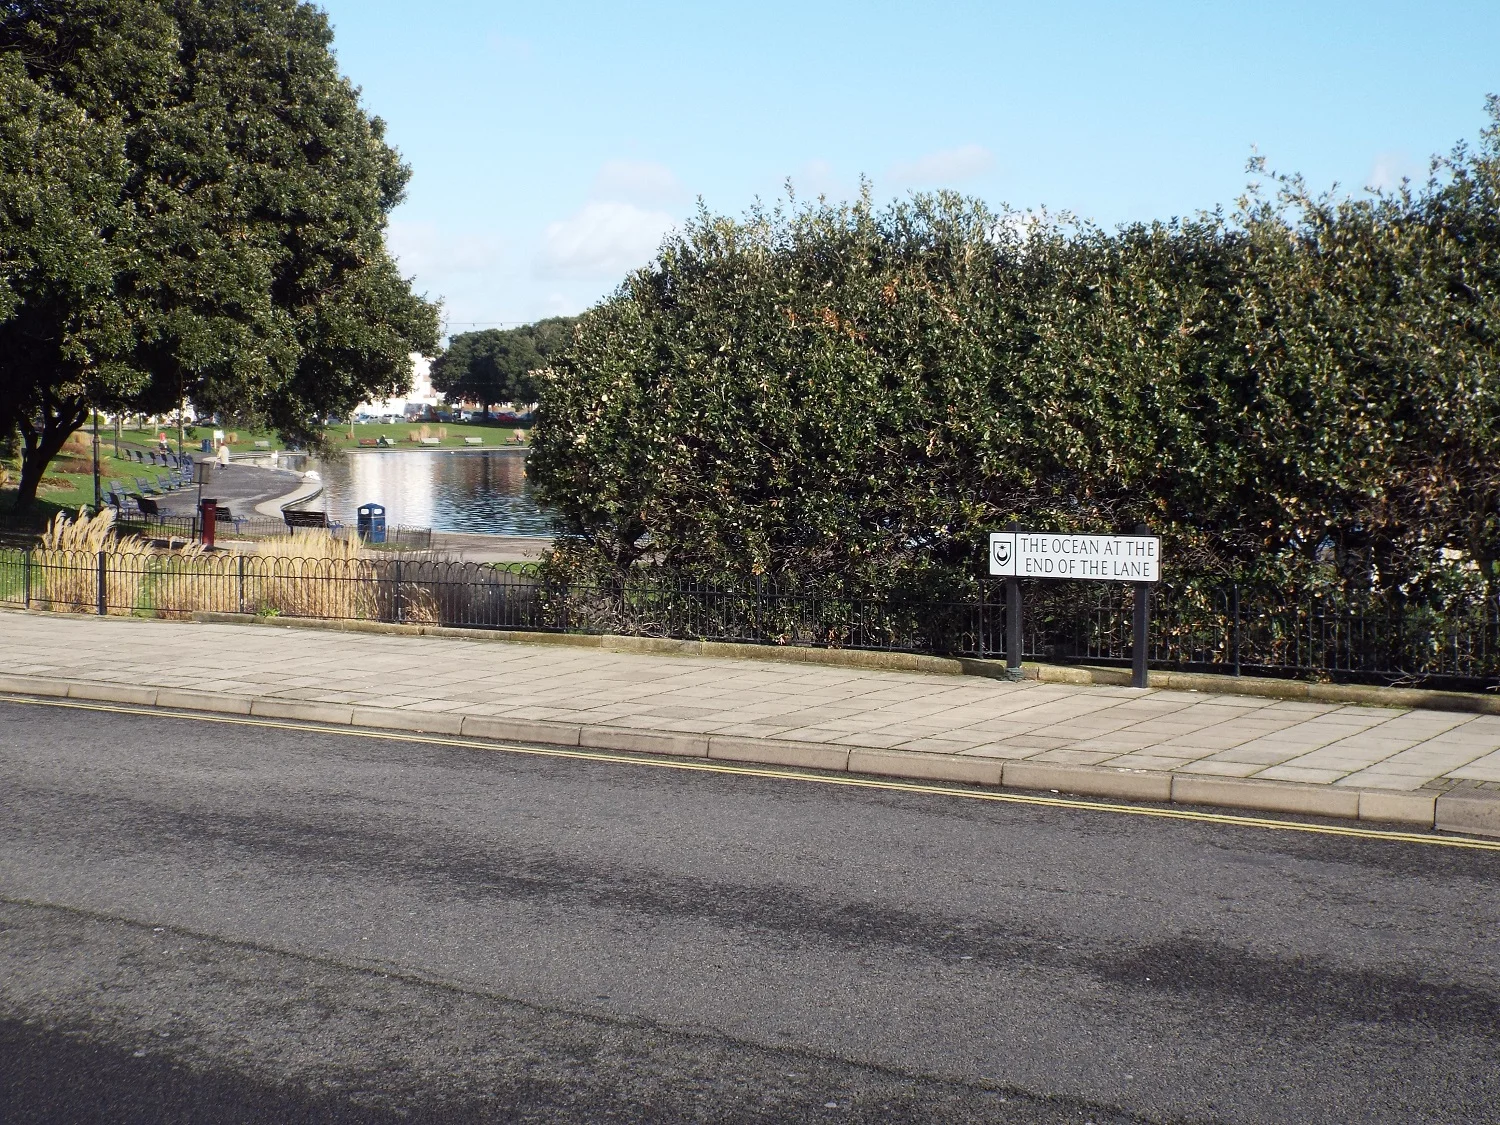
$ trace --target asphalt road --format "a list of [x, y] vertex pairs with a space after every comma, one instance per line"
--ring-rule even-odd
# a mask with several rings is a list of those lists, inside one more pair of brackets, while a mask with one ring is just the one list
[[1500, 853], [1270, 830], [376, 739], [328, 732], [0, 702], [0, 1119], [7, 1122], [508, 1121], [1500, 1122]]

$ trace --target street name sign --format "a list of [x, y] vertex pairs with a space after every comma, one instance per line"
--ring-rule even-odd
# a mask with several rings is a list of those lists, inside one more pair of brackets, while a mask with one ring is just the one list
[[1155, 536], [1077, 535], [1059, 533], [1004, 532], [990, 534], [989, 574], [999, 576], [1029, 577], [1154, 583], [1159, 581], [1160, 539]]

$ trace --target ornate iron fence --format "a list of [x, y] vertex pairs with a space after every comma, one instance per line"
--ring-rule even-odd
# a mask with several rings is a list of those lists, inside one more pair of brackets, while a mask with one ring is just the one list
[[[766, 644], [891, 650], [993, 659], [1004, 657], [1005, 610], [1002, 583], [986, 581], [956, 596], [854, 596], [791, 580], [710, 581], [646, 569], [614, 582], [558, 581], [538, 569], [446, 561], [397, 551], [350, 560], [294, 559], [227, 553], [196, 557], [133, 546], [84, 555], [42, 550], [0, 550], [0, 604], [76, 612], [181, 618], [204, 612], [398, 622], [471, 628], [619, 634]], [[1153, 589], [1150, 663], [1155, 668], [1485, 689], [1500, 688], [1500, 606], [1478, 594], [1457, 595], [1440, 604], [1353, 598], [1340, 590], [1286, 591], [1228, 585], [1208, 590], [1163, 582]], [[1023, 657], [1056, 662], [1128, 664], [1132, 653], [1131, 587], [1104, 583], [1023, 581]]]

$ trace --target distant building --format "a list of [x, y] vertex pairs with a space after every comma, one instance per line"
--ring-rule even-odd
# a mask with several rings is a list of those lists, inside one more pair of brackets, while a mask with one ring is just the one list
[[354, 414], [377, 416], [394, 415], [403, 416], [409, 413], [418, 413], [438, 404], [444, 397], [433, 389], [431, 381], [431, 359], [414, 353], [411, 357], [413, 361], [412, 388], [404, 397], [360, 404]]

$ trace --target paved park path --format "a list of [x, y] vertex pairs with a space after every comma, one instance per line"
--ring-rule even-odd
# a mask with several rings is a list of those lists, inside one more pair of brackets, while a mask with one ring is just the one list
[[[236, 515], [252, 516], [260, 503], [292, 494], [304, 483], [301, 475], [295, 472], [232, 463], [226, 466], [216, 466], [212, 484], [202, 491], [218, 500], [221, 506], [231, 508]], [[158, 499], [159, 506], [165, 514], [177, 516], [195, 515], [199, 489], [189, 487]]]
[[1, 673], [426, 712], [561, 722], [628, 730], [731, 736], [951, 755], [1399, 791], [1500, 790], [1500, 715], [1272, 700], [1194, 692], [1054, 684], [738, 659], [622, 653], [590, 648], [238, 625], [197, 624], [0, 612]]

